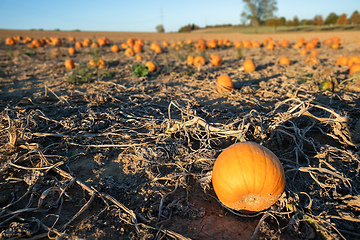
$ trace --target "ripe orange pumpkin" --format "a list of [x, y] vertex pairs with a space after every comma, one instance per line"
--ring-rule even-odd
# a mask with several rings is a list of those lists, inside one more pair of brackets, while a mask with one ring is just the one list
[[204, 66], [205, 64], [205, 59], [201, 56], [196, 56], [194, 59], [193, 65], [196, 66]]
[[187, 65], [193, 65], [194, 63], [194, 59], [196, 58], [192, 55], [188, 55], [188, 56], [186, 61]]
[[156, 70], [156, 66], [152, 61], [148, 61], [145, 65], [147, 67], [148, 67], [149, 72], [154, 72]]
[[252, 60], [250, 59], [248, 59], [244, 61], [243, 66], [243, 67], [246, 72], [251, 72], [255, 70], [256, 68]]
[[138, 53], [143, 52], [143, 48], [141, 44], [140, 43], [136, 43], [133, 45], [133, 49], [134, 53]]
[[15, 45], [16, 42], [13, 38], [9, 37], [5, 39], [7, 40], [4, 42], [8, 45]]
[[78, 41], [75, 43], [75, 48], [82, 48], [83, 45], [82, 42]]
[[288, 57], [284, 56], [282, 56], [279, 60], [279, 64], [282, 65], [290, 65], [290, 61]]
[[300, 56], [301, 55], [306, 55], [308, 53], [307, 49], [303, 48], [299, 51]]
[[338, 65], [348, 65], [349, 59], [347, 56], [341, 56], [337, 58], [336, 63]]
[[212, 54], [211, 56], [210, 63], [214, 66], [220, 66], [222, 63], [222, 58], [220, 56]]
[[231, 91], [232, 87], [233, 89], [233, 84], [231, 78], [227, 75], [221, 75], [217, 77], [216, 84], [217, 91], [221, 92], [222, 91]]
[[212, 184], [215, 192], [220, 201], [226, 206], [234, 210], [257, 211], [261, 211], [268, 208], [278, 200], [284, 190], [285, 184], [285, 176], [283, 166], [275, 154], [265, 147], [253, 142], [240, 142], [232, 145], [224, 150], [217, 158], [213, 167], [212, 178]]
[[356, 72], [360, 72], [360, 63], [355, 63], [351, 65], [349, 70], [349, 74], [355, 73]]
[[111, 46], [111, 51], [114, 52], [119, 52], [120, 51], [120, 47], [119, 49], [118, 45], [115, 44]]
[[97, 65], [95, 61], [96, 60], [91, 59], [88, 63], [88, 66], [91, 67], [97, 67]]
[[142, 56], [138, 54], [136, 56], [136, 60], [139, 61], [143, 60]]
[[106, 64], [104, 60], [100, 59], [97, 61], [97, 65], [99, 69], [102, 69], [106, 67]]
[[134, 56], [134, 52], [132, 48], [127, 48], [125, 51], [125, 55], [128, 56]]
[[348, 66], [350, 66], [355, 63], [360, 63], [360, 57], [356, 55], [354, 55], [350, 57], [348, 61]]
[[317, 56], [318, 55], [318, 51], [315, 49], [314, 49], [310, 51], [310, 55], [313, 56]]
[[73, 60], [71, 59], [67, 59], [65, 62], [65, 68], [67, 69], [71, 69], [75, 68], [75, 64]]
[[69, 47], [68, 50], [69, 55], [74, 55], [76, 52], [75, 48], [73, 47]]

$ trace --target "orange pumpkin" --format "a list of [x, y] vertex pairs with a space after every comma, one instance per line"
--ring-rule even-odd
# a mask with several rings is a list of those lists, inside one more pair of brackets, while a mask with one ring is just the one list
[[315, 49], [314, 49], [310, 51], [310, 55], [313, 56], [317, 56], [318, 55], [318, 51]]
[[95, 61], [96, 60], [91, 59], [88, 63], [88, 66], [91, 67], [97, 67], [97, 65]]
[[114, 52], [119, 52], [120, 51], [120, 47], [119, 49], [118, 45], [115, 44], [111, 46], [111, 51]]
[[244, 61], [243, 66], [243, 67], [246, 72], [251, 72], [255, 70], [256, 68], [252, 60], [250, 59], [248, 59]]
[[233, 87], [232, 81], [230, 77], [227, 75], [221, 75], [217, 77], [216, 84], [217, 91], [221, 92], [222, 91], [231, 91], [231, 90]]
[[76, 52], [74, 47], [69, 47], [68, 50], [69, 55], [74, 55]]
[[82, 45], [85, 47], [89, 47], [92, 43], [91, 39], [87, 38], [83, 40]]
[[141, 44], [140, 43], [136, 43], [133, 45], [133, 49], [134, 53], [138, 53], [143, 52], [143, 48]]
[[257, 211], [261, 211], [270, 207], [280, 198], [285, 186], [285, 176], [283, 166], [275, 154], [268, 149], [254, 142], [240, 142], [232, 145], [224, 150], [217, 158], [213, 167], [212, 178], [212, 184], [215, 192], [220, 201], [226, 206], [234, 210]]
[[75, 64], [73, 60], [71, 59], [67, 59], [65, 62], [65, 68], [67, 69], [71, 69], [75, 68]]
[[127, 48], [125, 51], [125, 55], [128, 56], [134, 56], [134, 52], [132, 48]]
[[282, 56], [279, 60], [279, 64], [282, 65], [290, 65], [290, 61], [288, 57], [284, 56]]
[[193, 65], [194, 63], [194, 59], [196, 58], [192, 55], [188, 55], [188, 56], [186, 61], [187, 65]]
[[212, 54], [211, 57], [210, 63], [214, 66], [220, 66], [222, 63], [222, 58], [220, 56]]
[[148, 67], [149, 72], [154, 72], [156, 70], [156, 66], [152, 61], [148, 61], [145, 65], [147, 67]]
[[5, 39], [7, 40], [4, 42], [8, 45], [15, 45], [16, 42], [13, 38], [9, 37]]
[[83, 45], [82, 42], [78, 41], [75, 43], [75, 48], [82, 48]]
[[359, 73], [360, 71], [360, 63], [355, 63], [351, 65], [349, 70], [349, 74], [355, 73], [355, 72]]
[[306, 55], [308, 51], [306, 50], [308, 49], [302, 48], [299, 52], [300, 55]]
[[348, 61], [348, 66], [350, 66], [355, 63], [360, 63], [360, 57], [356, 55], [354, 55], [350, 57]]
[[205, 64], [205, 59], [201, 56], [196, 56], [194, 59], [193, 65], [196, 66], [204, 66]]
[[337, 58], [336, 63], [338, 65], [348, 65], [349, 59], [347, 56], [341, 56]]
[[99, 69], [102, 69], [106, 67], [106, 64], [104, 60], [100, 59], [97, 61], [97, 65]]
[[136, 56], [136, 60], [139, 61], [143, 60], [142, 56], [138, 54]]

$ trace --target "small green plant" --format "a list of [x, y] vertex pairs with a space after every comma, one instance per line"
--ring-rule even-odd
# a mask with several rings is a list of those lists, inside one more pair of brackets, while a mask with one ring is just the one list
[[133, 64], [132, 66], [133, 70], [132, 75], [134, 77], [145, 77], [149, 75], [149, 71], [147, 67], [143, 65], [139, 64]]
[[307, 80], [311, 79], [313, 77], [313, 73], [307, 73], [309, 74], [305, 74], [298, 78], [299, 83], [300, 83], [302, 84], [307, 82]]
[[94, 68], [88, 67], [84, 67], [80, 65], [77, 65], [74, 69], [71, 74], [67, 76], [67, 79], [69, 83], [76, 84], [90, 83], [93, 77], [95, 70]]
[[100, 77], [107, 78], [113, 77], [115, 74], [115, 72], [102, 72], [98, 73], [99, 78]]
[[95, 62], [100, 59], [101, 55], [99, 49], [100, 48], [94, 47], [96, 48], [91, 48], [90, 54], [95, 61]]
[[237, 54], [239, 58], [243, 58], [242, 48], [237, 48]]

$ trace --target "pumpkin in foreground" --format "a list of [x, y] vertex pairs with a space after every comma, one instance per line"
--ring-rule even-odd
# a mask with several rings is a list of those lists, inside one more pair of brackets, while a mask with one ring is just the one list
[[224, 150], [217, 158], [214, 165], [212, 175], [212, 182], [214, 190], [220, 201], [226, 206], [234, 210], [255, 211], [261, 211], [270, 207], [280, 198], [285, 186], [285, 176], [283, 166], [275, 154], [265, 147], [253, 142], [240, 142], [232, 145]]

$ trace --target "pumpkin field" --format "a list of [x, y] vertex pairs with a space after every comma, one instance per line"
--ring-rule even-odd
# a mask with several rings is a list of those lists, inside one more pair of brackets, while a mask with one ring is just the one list
[[[360, 31], [299, 32], [264, 34], [216, 33], [151, 33], [36, 31], [0, 30], [0, 239], [264, 239], [360, 239]], [[231, 198], [234, 190], [249, 194], [245, 204], [233, 203]], [[275, 197], [264, 204], [258, 201], [262, 190]]]

